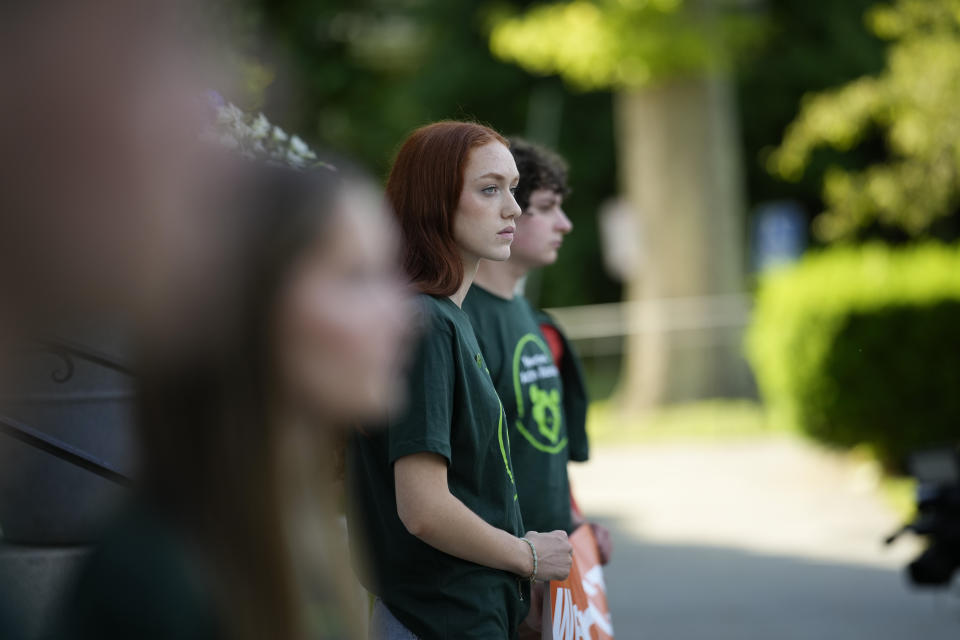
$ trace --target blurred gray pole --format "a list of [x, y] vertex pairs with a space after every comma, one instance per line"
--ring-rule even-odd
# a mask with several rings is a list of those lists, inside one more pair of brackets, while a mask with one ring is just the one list
[[[557, 152], [562, 118], [564, 94], [559, 84], [548, 82], [543, 82], [534, 86], [531, 90], [529, 98], [526, 130], [524, 136], [529, 141], [541, 144]], [[541, 286], [541, 270], [533, 270], [527, 277], [522, 288], [525, 295], [535, 307], [539, 305]]]
[[[639, 217], [643, 259], [625, 291], [627, 300], [638, 302], [678, 297], [694, 297], [740, 292], [743, 287], [743, 210], [741, 158], [730, 79], [716, 74], [698, 78], [670, 81], [648, 88], [619, 92], [615, 102], [621, 187]], [[694, 334], [666, 330], [669, 318], [654, 308], [652, 330], [629, 335], [619, 399], [625, 410], [637, 410], [668, 403], [744, 393], [746, 385], [739, 340], [731, 339], [729, 329], [703, 329]], [[645, 316], [649, 323], [652, 310], [648, 307]]]

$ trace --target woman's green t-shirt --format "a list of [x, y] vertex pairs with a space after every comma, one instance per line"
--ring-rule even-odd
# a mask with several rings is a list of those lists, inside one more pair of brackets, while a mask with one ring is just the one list
[[524, 532], [513, 475], [508, 429], [500, 402], [467, 315], [448, 298], [420, 295], [423, 314], [422, 331], [414, 361], [407, 375], [407, 401], [405, 409], [389, 421], [389, 429], [356, 434], [351, 441], [348, 453], [350, 531], [359, 564], [369, 568], [361, 571], [367, 588], [381, 598], [395, 616], [422, 639], [512, 638], [528, 610], [528, 584], [509, 572], [493, 569], [451, 556], [424, 543], [407, 531], [398, 516], [392, 463], [401, 457], [429, 451], [447, 459], [449, 492], [489, 524], [520, 537]]
[[105, 536], [86, 563], [67, 602], [55, 632], [50, 637], [59, 640], [126, 640], [132, 638], [151, 640], [178, 638], [185, 640], [220, 640], [226, 637], [207, 577], [201, 569], [184, 536], [154, 510], [141, 503], [129, 507]]
[[502, 399], [512, 438], [514, 469], [524, 524], [535, 531], [571, 530], [570, 491], [567, 470], [570, 454], [567, 422], [564, 410], [564, 390], [560, 374], [540, 329], [538, 319], [524, 296], [504, 299], [474, 284], [466, 297], [464, 307], [476, 332], [481, 349], [486, 358], [496, 388]]

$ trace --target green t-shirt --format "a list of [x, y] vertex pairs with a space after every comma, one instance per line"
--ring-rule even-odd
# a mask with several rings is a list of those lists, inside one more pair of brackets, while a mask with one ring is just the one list
[[524, 523], [529, 529], [538, 531], [571, 530], [570, 492], [567, 471], [569, 457], [568, 432], [563, 407], [563, 384], [549, 348], [541, 332], [537, 316], [523, 296], [507, 300], [473, 284], [463, 305], [473, 325], [509, 422], [515, 476]]
[[[214, 594], [213, 581], [204, 568], [206, 564], [199, 550], [189, 542], [188, 536], [161, 513], [144, 502], [137, 502], [128, 506], [97, 546], [81, 570], [73, 590], [68, 596], [56, 626], [44, 640], [224, 640], [230, 637]], [[311, 638], [343, 638], [343, 619], [335, 608], [334, 599], [322, 577], [314, 575], [313, 584], [320, 583], [312, 592], [305, 622], [307, 635]]]
[[368, 589], [380, 597], [394, 615], [423, 640], [513, 638], [529, 606], [529, 584], [508, 572], [486, 567], [440, 552], [409, 533], [398, 516], [392, 464], [399, 458], [421, 452], [437, 453], [447, 459], [449, 492], [489, 524], [521, 537], [524, 531], [513, 478], [508, 430], [500, 403], [467, 315], [448, 298], [421, 295], [423, 332], [407, 380], [407, 407], [389, 421], [389, 430], [371, 430], [353, 435], [348, 451], [348, 518], [356, 559], [364, 568], [360, 572]]
[[25, 638], [19, 626], [19, 621], [13, 612], [12, 606], [8, 605], [4, 597], [7, 593], [0, 587], [0, 638], [7, 640], [17, 640]]
[[174, 638], [186, 640], [219, 640], [226, 637], [219, 620], [219, 614], [207, 581], [182, 535], [152, 509], [140, 504], [131, 505], [105, 536], [82, 569], [72, 594], [68, 597], [58, 628], [49, 638], [60, 640], [126, 640], [132, 638], [155, 640]]

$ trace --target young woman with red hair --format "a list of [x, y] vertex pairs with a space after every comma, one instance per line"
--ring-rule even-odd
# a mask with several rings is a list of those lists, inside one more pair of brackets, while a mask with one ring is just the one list
[[349, 449], [350, 526], [359, 554], [371, 563], [360, 571], [366, 586], [376, 597], [370, 638], [514, 638], [529, 606], [529, 581], [563, 579], [569, 571], [572, 551], [564, 531], [523, 533], [504, 412], [467, 316], [460, 308], [481, 260], [507, 260], [520, 210], [513, 196], [519, 174], [505, 138], [488, 128], [474, 123], [442, 122], [416, 129], [401, 147], [387, 183], [387, 196], [399, 220], [404, 239], [403, 263], [406, 274], [421, 296], [422, 334], [407, 381], [408, 406], [390, 421], [389, 430], [354, 436]]

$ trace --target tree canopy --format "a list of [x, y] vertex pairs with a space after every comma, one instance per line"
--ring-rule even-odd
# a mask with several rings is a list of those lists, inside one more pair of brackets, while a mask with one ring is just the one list
[[522, 13], [499, 12], [494, 19], [490, 40], [491, 48], [499, 58], [521, 65], [533, 74], [560, 74], [574, 87], [585, 90], [638, 87], [666, 79], [730, 66], [736, 54], [748, 44], [755, 43], [760, 32], [760, 22], [756, 16], [742, 12], [733, 2], [680, 0], [575, 0], [538, 5]]
[[960, 62], [960, 0], [896, 0], [892, 4], [878, 5], [867, 13], [867, 24], [876, 35], [889, 41], [885, 67], [878, 73], [860, 77], [837, 88], [805, 96], [800, 113], [787, 129], [781, 145], [767, 158], [768, 170], [786, 180], [799, 180], [811, 162], [816, 149], [825, 146], [846, 154], [879, 135], [884, 145], [883, 158], [864, 167], [850, 168], [837, 164], [826, 170], [823, 183], [824, 212], [814, 221], [814, 232], [824, 241], [854, 240], [875, 226], [898, 229], [910, 236], [925, 236], [939, 220], [955, 213], [960, 197]]
[[[318, 148], [340, 150], [383, 177], [394, 152], [404, 135], [416, 126], [439, 118], [475, 118], [509, 134], [521, 134], [557, 149], [570, 162], [573, 193], [564, 204], [576, 227], [566, 242], [558, 264], [542, 273], [540, 302], [548, 306], [617, 301], [621, 289], [604, 274], [594, 213], [605, 199], [617, 193], [611, 89], [584, 91], [547, 70], [533, 73], [492, 53], [490, 38], [498, 23], [526, 16], [542, 4], [525, 0], [289, 0], [222, 0], [232, 6], [245, 2], [245, 11], [224, 13], [244, 36], [240, 40], [255, 103], [231, 94], [242, 107], [265, 112], [271, 120]], [[769, 173], [761, 157], [780, 141], [785, 127], [795, 116], [803, 92], [825, 89], [883, 69], [883, 45], [865, 29], [861, 15], [875, 0], [768, 0], [762, 5], [765, 36], [756, 48], [743, 48], [736, 69], [750, 203], [785, 197], [797, 199], [811, 212], [821, 209], [820, 187], [825, 157], [844, 166], [861, 166], [881, 158], [869, 141], [847, 152], [814, 152], [800, 182], [786, 182]], [[640, 0], [616, 1], [627, 9], [638, 11]], [[603, 11], [614, 5], [598, 0], [594, 4]]]

